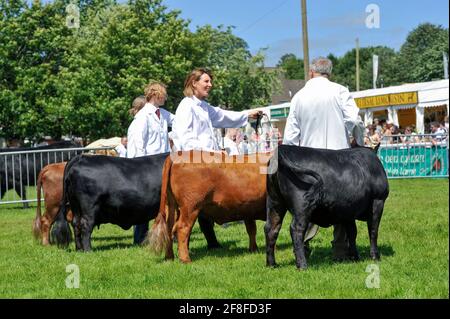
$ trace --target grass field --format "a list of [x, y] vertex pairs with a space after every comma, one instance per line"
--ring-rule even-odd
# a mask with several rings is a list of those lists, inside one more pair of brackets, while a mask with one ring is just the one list
[[[332, 228], [322, 229], [310, 245], [313, 250], [307, 271], [296, 271], [289, 232], [290, 215], [286, 218], [277, 243], [276, 257], [280, 267], [273, 269], [265, 268], [265, 243], [263, 230], [264, 222], [258, 222], [258, 253], [247, 252], [248, 238], [243, 224], [232, 224], [228, 229], [216, 225], [215, 230], [223, 248], [211, 251], [206, 250], [206, 242], [196, 223], [190, 243], [192, 265], [164, 261], [162, 257], [154, 256], [143, 248], [132, 246], [132, 230], [125, 231], [114, 225], [103, 225], [93, 233], [93, 251], [89, 253], [75, 252], [73, 242], [68, 250], [62, 250], [55, 247], [43, 247], [34, 241], [31, 234], [32, 221], [35, 215], [35, 208], [23, 209], [18, 205], [6, 207], [0, 205], [0, 298], [274, 298], [449, 298], [449, 230], [448, 179], [418, 179], [414, 180], [390, 180], [391, 193], [386, 203], [379, 233], [379, 245], [382, 256], [381, 262], [375, 264], [368, 258], [369, 246], [366, 223], [357, 222], [358, 232], [357, 244], [362, 258], [360, 262], [333, 263], [331, 256]], [[66, 277], [73, 276], [73, 272], [66, 272], [66, 267], [73, 263], [79, 267], [80, 288], [66, 288]], [[365, 282], [372, 283], [374, 266], [379, 268], [379, 288], [368, 288]]]

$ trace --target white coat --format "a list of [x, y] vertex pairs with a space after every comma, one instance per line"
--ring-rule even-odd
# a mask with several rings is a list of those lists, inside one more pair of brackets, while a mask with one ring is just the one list
[[127, 149], [123, 144], [119, 144], [119, 145], [115, 147], [116, 152], [117, 152], [119, 157], [121, 157], [126, 158], [127, 156]]
[[359, 110], [354, 100], [350, 96], [348, 89], [341, 85], [330, 81], [324, 77], [317, 77], [309, 80], [306, 84], [305, 87], [295, 94], [291, 102], [290, 110], [285, 129], [283, 144], [294, 145], [298, 145], [307, 147], [329, 149], [342, 149], [350, 147], [349, 133], [355, 137], [359, 145], [363, 146], [364, 126], [358, 114]]
[[168, 133], [168, 127], [173, 125], [174, 115], [164, 109], [160, 108], [160, 117], [159, 119], [156, 113], [157, 108], [150, 103], [146, 103], [144, 107], [138, 112], [129, 127], [127, 136], [128, 140], [127, 151], [127, 157], [132, 158], [141, 156], [158, 154], [170, 151], [170, 147]]
[[225, 150], [229, 156], [235, 155], [239, 155], [240, 154], [238, 146], [235, 142], [226, 136], [224, 138], [224, 146]]
[[176, 143], [178, 149], [183, 151], [190, 150], [195, 150], [216, 151], [220, 149], [215, 137], [213, 128], [224, 128], [239, 127], [247, 125], [248, 119], [247, 111], [239, 112], [229, 111], [209, 105], [206, 101], [200, 100], [194, 96], [192, 97], [185, 97], [180, 103], [177, 109], [173, 126], [177, 140]]

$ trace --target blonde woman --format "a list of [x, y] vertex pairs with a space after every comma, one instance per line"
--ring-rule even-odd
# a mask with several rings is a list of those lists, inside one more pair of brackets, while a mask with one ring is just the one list
[[161, 107], [165, 102], [167, 97], [166, 88], [162, 83], [156, 82], [151, 82], [145, 89], [145, 105], [135, 115], [135, 117], [128, 130], [128, 158], [131, 158], [162, 153], [170, 151], [170, 147], [168, 133], [168, 127], [171, 126], [174, 119], [174, 115]]
[[[168, 133], [168, 127], [171, 126], [175, 116], [161, 107], [165, 103], [167, 96], [166, 88], [164, 84], [157, 82], [151, 82], [145, 89], [145, 105], [136, 113], [133, 121], [128, 130], [128, 144], [127, 157], [131, 158], [168, 152], [170, 151], [170, 145]], [[141, 244], [145, 239], [148, 229], [148, 223], [146, 224], [136, 225], [134, 228], [134, 244]]]

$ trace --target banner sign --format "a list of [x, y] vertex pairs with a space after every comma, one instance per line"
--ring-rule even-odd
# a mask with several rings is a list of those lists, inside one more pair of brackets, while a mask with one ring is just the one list
[[284, 108], [271, 109], [270, 111], [271, 115], [270, 113], [271, 118], [284, 118], [288, 116], [290, 108], [288, 107], [282, 107]]
[[359, 98], [355, 98], [355, 102], [360, 109], [377, 107], [386, 106], [386, 107], [391, 106], [401, 105], [418, 104], [418, 96], [417, 91], [413, 91], [415, 92], [411, 92], [395, 93], [382, 95], [363, 97]]
[[432, 146], [424, 147], [418, 146], [412, 147], [386, 148], [380, 148], [378, 154], [388, 177], [439, 177], [448, 176], [448, 148], [445, 146]]

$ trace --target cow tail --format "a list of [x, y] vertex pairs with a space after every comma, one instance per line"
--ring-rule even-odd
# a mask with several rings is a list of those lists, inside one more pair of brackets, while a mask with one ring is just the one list
[[42, 181], [42, 177], [46, 169], [43, 169], [39, 174], [36, 186], [37, 188], [37, 203], [36, 216], [33, 223], [33, 232], [34, 238], [38, 240], [40, 238], [41, 232], [41, 193]]
[[312, 184], [308, 191], [304, 195], [304, 199], [308, 204], [308, 208], [313, 209], [322, 201], [323, 197], [323, 181], [320, 175], [314, 171], [309, 169], [299, 167], [296, 163], [290, 161], [289, 165], [286, 165], [296, 177], [300, 179], [303, 183]]
[[166, 218], [167, 194], [169, 190], [170, 173], [172, 162], [170, 156], [168, 156], [164, 164], [162, 174], [161, 197], [159, 212], [151, 229], [148, 235], [147, 241], [149, 249], [155, 254], [160, 255], [167, 247], [170, 241], [168, 225], [167, 224]]
[[58, 213], [56, 217], [55, 222], [52, 228], [51, 235], [52, 243], [56, 243], [59, 248], [67, 248], [72, 239], [72, 236], [69, 224], [66, 218], [68, 201], [68, 185], [69, 181], [68, 174], [68, 170], [70, 169], [74, 162], [78, 161], [81, 157], [81, 155], [75, 157], [70, 161], [67, 164], [64, 171], [63, 186], [63, 194]]

